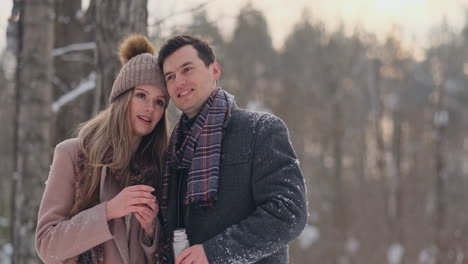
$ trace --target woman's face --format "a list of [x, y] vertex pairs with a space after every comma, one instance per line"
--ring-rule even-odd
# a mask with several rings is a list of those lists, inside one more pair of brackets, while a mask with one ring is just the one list
[[134, 90], [130, 101], [129, 116], [133, 135], [138, 139], [152, 132], [160, 120], [165, 110], [166, 98], [161, 88], [151, 85], [137, 85]]

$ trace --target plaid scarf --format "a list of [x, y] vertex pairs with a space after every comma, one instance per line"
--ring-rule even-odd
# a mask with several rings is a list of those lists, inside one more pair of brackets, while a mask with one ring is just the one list
[[[167, 203], [169, 179], [171, 175], [171, 169], [189, 169], [187, 184], [187, 193], [184, 201], [186, 205], [194, 203], [202, 207], [207, 207], [212, 206], [214, 201], [218, 199], [218, 181], [220, 166], [222, 132], [224, 123], [228, 109], [228, 103], [226, 93], [218, 87], [211, 95], [202, 107], [192, 126], [189, 134], [183, 138], [183, 120], [187, 118], [185, 114], [182, 114], [172, 133], [168, 149], [165, 170], [162, 183], [162, 192], [160, 206], [165, 215], [167, 211]], [[176, 146], [180, 146], [179, 150]]]

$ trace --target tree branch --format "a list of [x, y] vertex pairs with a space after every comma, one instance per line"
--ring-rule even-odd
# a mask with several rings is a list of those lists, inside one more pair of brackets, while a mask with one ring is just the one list
[[95, 88], [96, 84], [96, 74], [95, 72], [91, 72], [88, 77], [88, 78], [83, 80], [76, 88], [60, 97], [59, 99], [52, 104], [52, 110], [55, 114], [56, 113], [60, 110], [61, 107], [71, 102], [84, 93]]

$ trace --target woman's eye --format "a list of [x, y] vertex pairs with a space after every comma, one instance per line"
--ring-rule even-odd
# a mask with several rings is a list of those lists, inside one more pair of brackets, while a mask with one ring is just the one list
[[145, 94], [143, 93], [137, 93], [136, 96], [138, 98], [145, 98]]
[[161, 100], [157, 100], [156, 103], [158, 106], [164, 107], [165, 105], [165, 101]]

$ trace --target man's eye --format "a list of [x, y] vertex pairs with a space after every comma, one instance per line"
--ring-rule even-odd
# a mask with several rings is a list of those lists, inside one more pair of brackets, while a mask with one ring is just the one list
[[183, 72], [186, 72], [184, 73], [188, 72], [194, 68], [191, 67], [187, 67], [183, 69]]
[[175, 78], [173, 77], [175, 76], [171, 75], [166, 77], [166, 81], [172, 80]]

